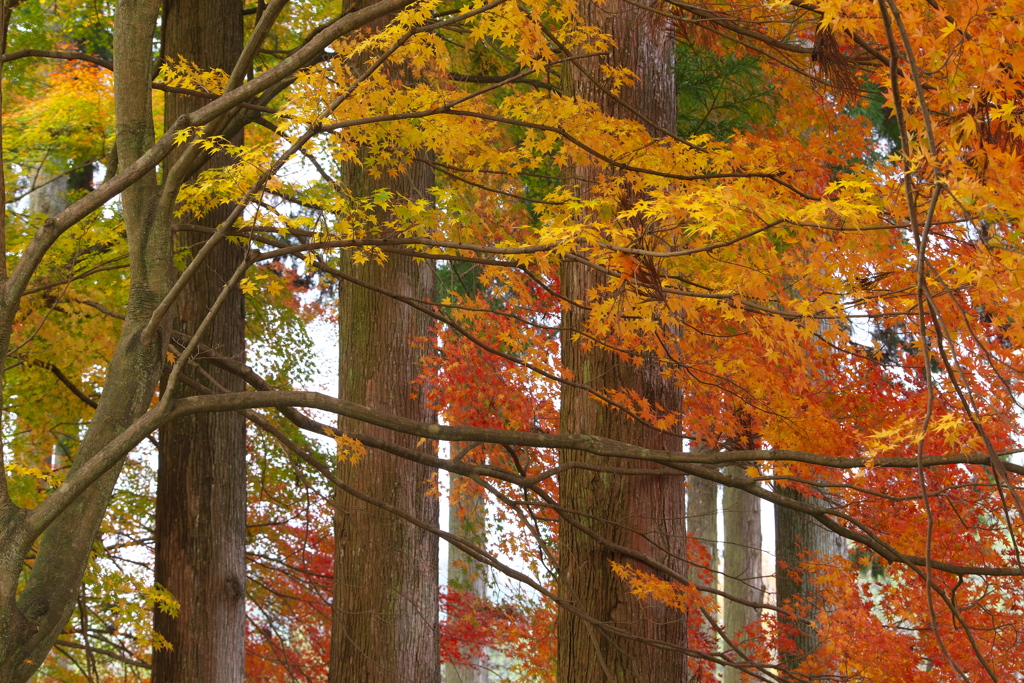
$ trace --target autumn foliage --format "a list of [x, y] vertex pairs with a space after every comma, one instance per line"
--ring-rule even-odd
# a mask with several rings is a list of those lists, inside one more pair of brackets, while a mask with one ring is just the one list
[[[844, 540], [842, 554], [803, 553], [795, 563], [764, 561], [767, 574], [794, 576], [808, 591], [784, 604], [770, 587], [740, 635], [723, 632], [723, 578], [702, 546], [690, 539], [681, 575], [617, 547], [606, 567], [644, 604], [667, 605], [686, 627], [686, 642], [650, 644], [685, 651], [692, 682], [715, 680], [727, 666], [760, 681], [1004, 681], [1020, 677], [1024, 614], [1019, 397], [1024, 389], [1024, 167], [1024, 3], [915, 0], [725, 3], [638, 3], [670, 26], [675, 44], [678, 127], [658, 130], [639, 111], [613, 110], [570, 91], [573, 78], [590, 78], [612, 102], [636, 86], [636, 73], [613, 66], [617, 40], [582, 21], [581, 0], [420, 1], [397, 6], [374, 31], [360, 24], [293, 69], [288, 56], [342, 15], [341, 3], [287, 2], [242, 81], [288, 66], [290, 75], [208, 121], [171, 126], [167, 145], [229, 160], [169, 194], [168, 235], [217, 207], [240, 207], [215, 237], [243, 244], [247, 260], [231, 282], [245, 293], [248, 316], [247, 392], [197, 391], [195, 410], [244, 410], [249, 422], [247, 677], [265, 681], [326, 680], [330, 641], [333, 476], [382, 444], [336, 430], [336, 414], [420, 437], [402, 456], [445, 470], [430, 495], [484, 499], [487, 515], [469, 539], [446, 536], [438, 519], [421, 526], [467, 551], [488, 574], [491, 598], [454, 587], [442, 589], [439, 664], [484, 661], [505, 681], [556, 681], [558, 610], [579, 609], [577, 598], [559, 591], [559, 526], [589, 518], [558, 497], [568, 449], [650, 464], [654, 475], [706, 479], [801, 513]], [[127, 268], [145, 258], [119, 190], [39, 247], [56, 214], [128, 173], [114, 154], [116, 79], [101, 39], [54, 40], [42, 27], [63, 22], [110, 34], [113, 9], [60, 0], [56, 16], [27, 0], [13, 8], [3, 75], [3, 158], [6, 193], [4, 282], [26, 269], [4, 317], [3, 464], [11, 510], [48, 512], [74, 473], [139, 296]], [[175, 600], [150, 579], [155, 472], [150, 443], [179, 367], [210, 350], [168, 335], [141, 411], [118, 422], [117, 434], [153, 420], [109, 465], [122, 470], [66, 626], [41, 670], [41, 680], [145, 680], [152, 649], [167, 645], [151, 626], [152, 610], [175, 611]], [[325, 375], [339, 280], [365, 286], [373, 269], [399, 256], [433, 262], [437, 292], [428, 299], [381, 291], [434, 320], [428, 337], [409, 340], [427, 355], [413, 387], [440, 416], [441, 430], [395, 423], [332, 400], [337, 382]], [[616, 418], [686, 440], [679, 453], [563, 433], [561, 388], [581, 388]], [[628, 389], [604, 390], [561, 364], [565, 347], [601, 353], [672, 388], [671, 403]], [[229, 95], [229, 75], [171, 59], [159, 65], [154, 88], [191, 91], [212, 102]], [[346, 180], [355, 171], [382, 181], [426, 166], [435, 180], [427, 197], [384, 189], [361, 197]], [[21, 543], [6, 600], [13, 610], [35, 567], [41, 533]], [[599, 285], [573, 298], [561, 286], [567, 267], [600, 274]], [[244, 118], [244, 145], [221, 135], [230, 115]], [[180, 276], [188, 259], [178, 254], [147, 268]], [[819, 646], [807, 652], [795, 624], [812, 625]], [[636, 476], [636, 471], [597, 466], [602, 477]], [[152, 304], [147, 319], [158, 329], [167, 311]], [[609, 615], [594, 615], [594, 632], [608, 632]], [[246, 17], [253, 35], [262, 1]]]

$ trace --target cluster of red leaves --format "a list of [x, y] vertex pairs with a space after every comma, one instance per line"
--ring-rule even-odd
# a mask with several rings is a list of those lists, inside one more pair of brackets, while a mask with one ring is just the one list
[[441, 661], [465, 666], [473, 664], [474, 659], [494, 653], [509, 661], [519, 679], [539, 682], [554, 681], [555, 646], [554, 625], [556, 611], [552, 602], [530, 603], [511, 601], [498, 604], [482, 599], [471, 592], [444, 588], [441, 592], [441, 606], [444, 616], [441, 622]]
[[330, 597], [331, 593], [333, 544], [330, 534], [312, 533], [300, 525], [286, 524], [262, 536], [270, 542], [263, 552], [251, 552], [249, 560], [249, 616], [247, 628], [246, 676], [248, 680], [275, 682], [326, 679], [330, 637]]

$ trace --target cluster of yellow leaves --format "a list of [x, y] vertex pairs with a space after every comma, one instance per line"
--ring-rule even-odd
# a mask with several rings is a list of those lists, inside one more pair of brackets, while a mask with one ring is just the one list
[[366, 447], [363, 443], [352, 437], [346, 434], [336, 432], [334, 436], [337, 450], [337, 458], [338, 462], [347, 462], [351, 464], [357, 464], [366, 454]]
[[718, 610], [717, 603], [713, 596], [703, 593], [693, 584], [683, 584], [658, 578], [652, 574], [635, 568], [631, 566], [610, 561], [612, 571], [630, 586], [630, 591], [641, 600], [653, 600], [670, 606], [684, 613], [704, 611], [710, 615], [716, 614]]
[[[4, 160], [25, 172], [30, 187], [18, 187], [22, 193], [60, 173], [88, 161], [103, 161], [113, 141], [113, 84], [110, 72], [90, 64], [73, 62], [43, 71], [39, 76], [39, 91], [46, 94], [42, 97], [13, 97], [4, 113]], [[13, 186], [8, 184], [8, 199], [11, 198]]]
[[166, 60], [161, 64], [157, 80], [169, 86], [188, 89], [213, 94], [221, 94], [227, 84], [229, 75], [221, 69], [208, 70], [200, 68], [186, 59], [173, 57]]

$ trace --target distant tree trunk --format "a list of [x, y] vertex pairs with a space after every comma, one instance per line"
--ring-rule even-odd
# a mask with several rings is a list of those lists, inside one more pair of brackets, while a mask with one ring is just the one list
[[[723, 496], [725, 544], [724, 549], [724, 593], [738, 599], [753, 602], [760, 602], [763, 594], [763, 573], [761, 565], [761, 549], [762, 543], [761, 528], [760, 499], [742, 490], [726, 487]], [[741, 634], [742, 629], [759, 619], [759, 611], [755, 608], [727, 599], [724, 608], [724, 632], [742, 652], [746, 636]], [[741, 670], [725, 666], [723, 683], [741, 683]], [[743, 467], [731, 466], [726, 469], [726, 474], [733, 477], [743, 477]], [[740, 659], [738, 653], [733, 659]]]
[[[690, 477], [687, 489], [687, 517], [688, 531], [696, 542], [702, 545], [710, 557], [707, 568], [712, 574], [712, 587], [716, 587], [718, 582], [718, 483], [697, 477]], [[695, 566], [690, 569], [690, 576], [698, 582], [699, 568]]]
[[[171, 422], [160, 430], [156, 526], [155, 580], [168, 589], [181, 604], [176, 618], [156, 610], [154, 627], [174, 648], [155, 650], [153, 657], [153, 683], [177, 683], [188, 681], [219, 683], [242, 682], [244, 674], [245, 630], [246, 444], [244, 419], [240, 414], [223, 412], [191, 416]], [[230, 72], [243, 47], [242, 0], [167, 0], [164, 12], [164, 56], [184, 58], [204, 68], [219, 68]], [[175, 328], [189, 335], [194, 333], [244, 254], [242, 246], [223, 241], [211, 253], [180, 296]], [[221, 355], [242, 361], [245, 355], [245, 315], [243, 294], [235, 287], [202, 341]], [[205, 105], [205, 100], [170, 94], [165, 98], [165, 122]], [[199, 366], [227, 391], [245, 391], [244, 380], [198, 359]], [[182, 231], [177, 234], [177, 247], [194, 254], [210, 236], [206, 233]], [[196, 223], [215, 228], [229, 211], [219, 208]], [[213, 388], [200, 371], [185, 372], [195, 381]], [[226, 164], [228, 160], [217, 156], [203, 168]], [[165, 171], [179, 158], [174, 154], [165, 164]], [[194, 392], [182, 386], [176, 390], [183, 396]]]
[[[683, 653], [638, 642], [635, 637], [660, 640], [679, 647], [686, 644], [686, 615], [654, 602], [642, 602], [630, 593], [629, 586], [612, 573], [609, 561], [651, 570], [609, 549], [564, 520], [560, 525], [560, 557], [559, 598], [601, 624], [629, 632], [633, 637], [610, 633], [562, 607], [558, 615], [558, 678], [561, 683], [679, 683], [687, 679], [687, 658]], [[685, 478], [676, 476], [621, 475], [571, 469], [560, 476], [560, 503], [578, 513], [573, 521], [622, 546], [646, 553], [685, 574]], [[583, 99], [598, 101], [607, 113], [626, 118], [635, 116], [628, 109], [636, 109], [657, 127], [675, 129], [674, 53], [673, 38], [667, 21], [624, 0], [607, 0], [602, 4], [587, 2], [580, 7], [584, 19], [611, 35], [616, 43], [606, 63], [631, 69], [640, 79], [635, 86], [623, 88], [621, 98], [630, 107], [624, 107], [586, 77], [573, 70], [572, 89]], [[583, 350], [571, 334], [585, 322], [585, 310], [567, 305], [563, 317], [562, 358], [574, 380], [599, 392], [614, 389], [634, 390], [654, 404], [678, 407], [678, 394], [663, 379], [654, 361], [636, 367], [601, 349]], [[681, 440], [652, 430], [599, 402], [581, 388], [562, 387], [561, 430], [566, 433], [587, 433], [657, 449], [681, 450]], [[562, 268], [562, 292], [570, 301], [583, 301], [591, 289], [607, 281], [604, 275], [571, 260]], [[560, 454], [562, 464], [573, 462], [650, 469], [634, 461], [598, 458], [586, 453], [566, 450]], [[573, 169], [584, 193], [599, 171], [590, 167]], [[601, 68], [596, 59], [585, 64], [591, 75], [601, 80]]]
[[[434, 535], [339, 490], [336, 495], [333, 609], [329, 683], [365, 683], [369, 681], [413, 681], [417, 683], [440, 683], [438, 540]], [[405, 304], [361, 286], [341, 280], [338, 301], [339, 345], [339, 396], [346, 400], [423, 422], [436, 420], [422, 393], [414, 393], [413, 381], [419, 373], [424, 349], [415, 342], [429, 334], [430, 318]], [[436, 470], [372, 448], [359, 463], [339, 462], [337, 475], [350, 486], [435, 526], [439, 520], [439, 502], [432, 490], [436, 485]], [[346, 255], [340, 271], [376, 287], [416, 300], [431, 300], [435, 287], [432, 263], [392, 254], [383, 266], [373, 262], [357, 265]], [[357, 164], [346, 165], [343, 183], [354, 196], [367, 196], [382, 188], [404, 198], [426, 199], [434, 178], [427, 164], [414, 164], [398, 177], [374, 179]], [[407, 448], [418, 448], [420, 439], [343, 419], [338, 430], [375, 434]], [[359, 1], [346, 9], [354, 10], [373, 3]]]
[[[486, 499], [482, 490], [471, 481], [452, 474], [452, 480], [449, 507], [449, 531], [477, 545], [484, 545], [486, 538]], [[473, 560], [457, 548], [449, 545], [448, 558], [448, 588], [467, 592], [482, 600], [487, 598], [487, 578], [486, 567]], [[488, 674], [484, 657], [474, 656], [469, 658], [469, 667], [448, 663], [445, 668], [445, 683], [488, 683]]]
[[[691, 581], [714, 588], [719, 588], [718, 535], [718, 496], [719, 488], [718, 483], [690, 475], [686, 493], [687, 519], [687, 531], [690, 536], [689, 541], [699, 543], [709, 555], [709, 561], [705, 569], [711, 573], [710, 584], [701, 577], [701, 566], [695, 563], [690, 566], [688, 573]], [[702, 634], [709, 643], [716, 643], [720, 639], [710, 623], [703, 623]]]
[[[796, 653], [783, 654], [782, 663], [787, 670], [793, 670], [809, 655], [819, 648], [819, 641], [813, 620], [814, 611], [821, 606], [815, 582], [809, 577], [800, 573], [800, 565], [809, 559], [807, 553], [815, 553], [822, 556], [845, 554], [845, 540], [821, 526], [809, 516], [777, 505], [775, 509], [776, 554], [778, 566], [776, 573], [778, 604], [783, 607], [795, 600], [803, 604], [803, 611], [810, 610], [809, 618], [792, 619], [780, 614], [780, 626], [795, 630]], [[789, 487], [780, 484], [777, 489], [780, 494], [805, 503], [824, 502], [819, 499], [812, 499]]]

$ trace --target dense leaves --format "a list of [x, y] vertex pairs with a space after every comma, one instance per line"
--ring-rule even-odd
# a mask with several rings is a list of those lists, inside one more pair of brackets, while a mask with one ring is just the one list
[[[1018, 448], [1024, 326], [1020, 222], [1024, 214], [1021, 2], [976, 4], [911, 0], [664, 4], [676, 42], [677, 130], [654, 130], [639, 111], [613, 115], [568, 89], [575, 69], [615, 98], [635, 85], [636, 75], [592, 59], [617, 49], [613, 38], [584, 23], [575, 1], [470, 2], [428, 0], [400, 6], [378, 32], [359, 24], [296, 63], [286, 61], [340, 18], [341, 3], [288, 2], [237, 80], [173, 60], [158, 65], [156, 88], [194, 90], [213, 103], [266, 76], [228, 116], [192, 121], [168, 134], [178, 147], [225, 155], [232, 163], [162, 192], [167, 234], [219, 205], [239, 207], [218, 236], [246, 245], [250, 267], [236, 277], [247, 297], [250, 387], [245, 397], [211, 392], [203, 405], [250, 411], [249, 676], [259, 680], [321, 680], [330, 643], [331, 474], [337, 455], [358, 453], [365, 438], [335, 433], [324, 416], [303, 389], [333, 393], [333, 381], [320, 375], [335, 276], [355, 278], [400, 253], [439, 262], [437, 296], [428, 302], [384, 291], [437, 321], [428, 339], [408, 340], [431, 351], [416, 385], [449, 426], [450, 457], [431, 463], [460, 475], [453, 486], [487, 499], [488, 519], [464, 545], [488, 571], [499, 598], [486, 602], [453, 588], [443, 592], [442, 658], [465, 664], [467, 654], [486, 654], [494, 671], [510, 680], [553, 680], [559, 520], [578, 514], [558, 503], [559, 386], [582, 382], [559, 365], [562, 344], [606, 350], [620, 362], [658, 372], [681, 399], [675, 409], [632, 391], [588, 391], [623, 418], [687, 438], [686, 452], [662, 453], [591, 440], [596, 453], [658, 462], [666, 475], [708, 478], [783, 507], [813, 499], [800, 509], [846, 539], [849, 555], [805, 556], [800, 566], [777, 566], [816, 586], [809, 600], [782, 605], [766, 595], [742, 662], [721, 645], [721, 580], [708, 571], [689, 578], [625, 563], [608, 566], [637, 596], [676, 607], [690, 629], [687, 647], [693, 680], [711, 680], [717, 667], [738, 663], [753, 680], [893, 680], [1006, 680], [1020, 674], [1022, 500]], [[96, 405], [123, 400], [103, 388], [125, 352], [118, 344], [132, 312], [159, 329], [173, 293], [140, 291], [139, 273], [170, 272], [174, 264], [140, 244], [138, 218], [114, 195], [141, 182], [139, 173], [65, 225], [52, 217], [102, 194], [101, 173], [121, 183], [131, 163], [112, 154], [120, 71], [110, 72], [114, 8], [91, 2], [13, 4], [4, 72], [5, 274], [30, 273], [4, 281], [4, 468], [11, 507], [47, 512], [79, 470], [69, 470], [87, 433], [102, 433]], [[145, 679], [150, 649], [163, 644], [149, 626], [151, 609], [174, 610], [174, 598], [150, 582], [154, 477], [147, 437], [170, 402], [143, 386], [151, 411], [121, 416], [116, 431], [135, 440], [117, 445], [108, 465], [122, 469], [67, 627], [41, 672], [55, 680]], [[414, 166], [430, 167], [436, 183], [427, 198], [381, 190], [361, 197], [344, 180], [353, 163], [372, 178], [395, 177]], [[171, 383], [197, 348], [173, 338], [146, 371]], [[775, 610], [815, 623], [823, 645], [786, 671], [798, 639]], [[599, 272], [602, 284], [575, 301], [563, 297], [559, 274], [568, 262]], [[34, 571], [40, 526], [14, 562], [8, 610]], [[246, 125], [245, 146], [227, 143], [231, 126]], [[581, 326], [563, 329], [561, 312], [580, 310]], [[699, 544], [691, 544], [689, 563], [709, 567]], [[343, 255], [357, 265], [352, 276], [338, 270]], [[573, 169], [596, 169], [583, 188]], [[251, 6], [249, 33], [267, 8]]]

